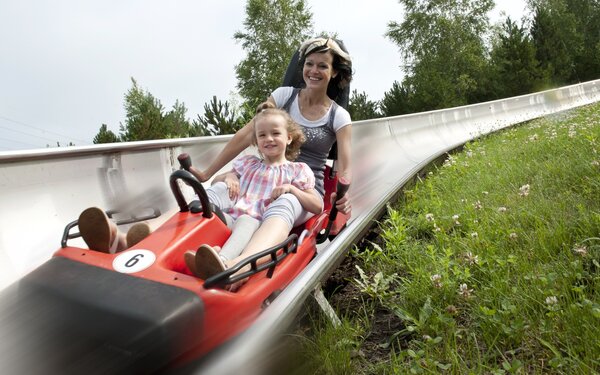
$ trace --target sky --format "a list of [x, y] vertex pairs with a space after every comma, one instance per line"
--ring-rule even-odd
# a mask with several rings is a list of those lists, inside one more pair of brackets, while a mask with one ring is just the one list
[[[135, 79], [140, 87], [149, 92], [169, 110], [178, 99], [188, 108], [187, 116], [191, 120], [202, 114], [204, 105], [215, 95], [221, 101], [235, 99], [236, 88], [235, 67], [245, 56], [243, 49], [233, 38], [235, 31], [244, 31], [245, 0], [209, 0], [1, 0], [0, 5], [0, 152], [41, 148], [72, 143], [78, 146], [91, 145], [102, 123], [118, 135], [119, 126], [125, 119], [124, 96], [131, 87], [131, 78]], [[352, 88], [367, 94], [370, 100], [380, 100], [395, 80], [402, 81], [401, 61], [397, 46], [384, 36], [389, 21], [402, 22], [403, 16], [402, 6], [395, 0], [307, 0], [314, 22], [314, 31], [336, 33], [345, 43], [352, 57], [355, 72]], [[498, 1], [489, 19], [497, 22], [503, 13], [519, 20], [525, 12], [525, 0]]]

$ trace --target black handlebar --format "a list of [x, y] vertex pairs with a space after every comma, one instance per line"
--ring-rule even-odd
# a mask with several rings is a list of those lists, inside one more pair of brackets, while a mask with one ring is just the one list
[[188, 153], [182, 153], [177, 158], [181, 166], [181, 168], [187, 171], [189, 171], [189, 169], [191, 166], [192, 165], [191, 158]]
[[316, 240], [317, 244], [323, 243], [328, 237], [332, 226], [337, 217], [338, 211], [336, 204], [339, 200], [343, 198], [347, 192], [350, 186], [349, 182], [342, 178], [340, 178], [337, 183], [336, 190], [337, 195], [336, 200], [333, 204], [329, 214], [328, 223], [326, 229], [322, 231], [317, 235]]
[[179, 185], [176, 181], [180, 179], [193, 188], [198, 197], [203, 208], [203, 217], [208, 218], [212, 218], [212, 211], [209, 199], [207, 194], [201, 183], [189, 172], [185, 170], [175, 170], [170, 177], [170, 187], [180, 208], [180, 212], [189, 212], [189, 207], [182, 193]]
[[337, 217], [338, 210], [335, 204], [336, 203], [344, 197], [348, 190], [350, 186], [350, 184], [338, 180], [336, 190], [337, 193], [336, 200], [333, 205], [329, 215], [330, 221], [335, 221]]

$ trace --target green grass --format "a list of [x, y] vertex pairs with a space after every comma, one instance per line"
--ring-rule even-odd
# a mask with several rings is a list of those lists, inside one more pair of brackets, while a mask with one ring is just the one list
[[[462, 152], [450, 156], [443, 165], [431, 169], [426, 179], [416, 182], [388, 212], [380, 227], [380, 239], [366, 248], [351, 252], [358, 270], [351, 280], [357, 306], [337, 305], [344, 324], [336, 330], [321, 320], [314, 320], [313, 335], [305, 339], [304, 362], [315, 364], [310, 372], [321, 374], [402, 374], [406, 373], [491, 374], [587, 374], [600, 372], [600, 103], [533, 121], [466, 144]], [[374, 324], [379, 315], [391, 320], [389, 332]]]

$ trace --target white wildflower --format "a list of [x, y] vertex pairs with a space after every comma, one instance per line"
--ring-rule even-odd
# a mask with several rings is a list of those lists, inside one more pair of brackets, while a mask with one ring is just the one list
[[441, 288], [442, 287], [442, 283], [441, 282], [442, 276], [438, 274], [435, 274], [431, 276], [430, 279], [435, 287], [437, 288]]
[[429, 221], [434, 221], [435, 219], [434, 220], [434, 215], [431, 213], [429, 213], [425, 215], [426, 220]]
[[586, 256], [588, 252], [586, 246], [576, 246], [573, 250], [573, 252], [577, 255], [582, 256]]
[[456, 214], [452, 216], [453, 221], [454, 219], [454, 224], [456, 225], [460, 225], [460, 223], [458, 219], [459, 219], [459, 215], [457, 214]]
[[512, 240], [514, 240], [518, 238], [518, 237], [517, 233], [513, 232], [509, 234], [509, 238]]
[[476, 238], [478, 237], [478, 233], [477, 232], [473, 232], [470, 234], [472, 238]]
[[478, 210], [482, 209], [483, 206], [481, 202], [479, 200], [474, 203], [474, 208]]
[[519, 190], [519, 195], [521, 196], [525, 196], [529, 195], [530, 189], [530, 185], [528, 184], [521, 186]]
[[507, 208], [503, 206], [501, 207], [499, 207], [498, 210], [499, 213], [502, 213], [507, 211]]
[[473, 289], [469, 289], [467, 285], [468, 284], [462, 283], [464, 284], [460, 284], [459, 289], [459, 293], [462, 297], [466, 298], [470, 298], [472, 291], [473, 293]]
[[469, 265], [473, 265], [478, 263], [479, 262], [478, 257], [478, 255], [475, 255], [471, 252], [467, 252], [464, 256], [465, 260]]
[[558, 300], [556, 296], [548, 296], [550, 297], [546, 297], [545, 301], [547, 305], [552, 306], [557, 304], [558, 302]]

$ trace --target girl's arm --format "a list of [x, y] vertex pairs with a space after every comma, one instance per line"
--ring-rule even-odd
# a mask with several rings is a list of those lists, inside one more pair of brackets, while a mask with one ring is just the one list
[[239, 194], [240, 187], [239, 182], [239, 176], [234, 170], [230, 170], [230, 171], [220, 174], [214, 177], [212, 181], [211, 186], [218, 182], [224, 182], [227, 186], [229, 194], [230, 199], [235, 199]]
[[235, 174], [233, 170], [231, 170], [226, 172], [225, 172], [214, 177], [214, 178], [212, 181], [211, 185], [216, 184], [214, 183], [225, 181], [226, 177], [231, 174]]
[[[236, 132], [232, 139], [226, 144], [217, 157], [204, 171], [202, 171], [192, 166], [189, 171], [200, 181], [203, 182], [208, 180], [241, 152], [251, 145], [252, 143], [254, 131], [254, 121], [253, 119], [246, 124], [246, 125]], [[267, 100], [275, 104], [275, 101], [271, 95]]]
[[285, 185], [278, 186], [273, 189], [271, 197], [271, 201], [273, 201], [281, 195], [286, 193], [290, 193], [297, 197], [300, 203], [305, 210], [315, 214], [322, 212], [323, 208], [322, 204], [322, 200], [316, 191], [317, 190], [312, 189], [302, 190], [293, 185], [289, 184], [283, 184]]

